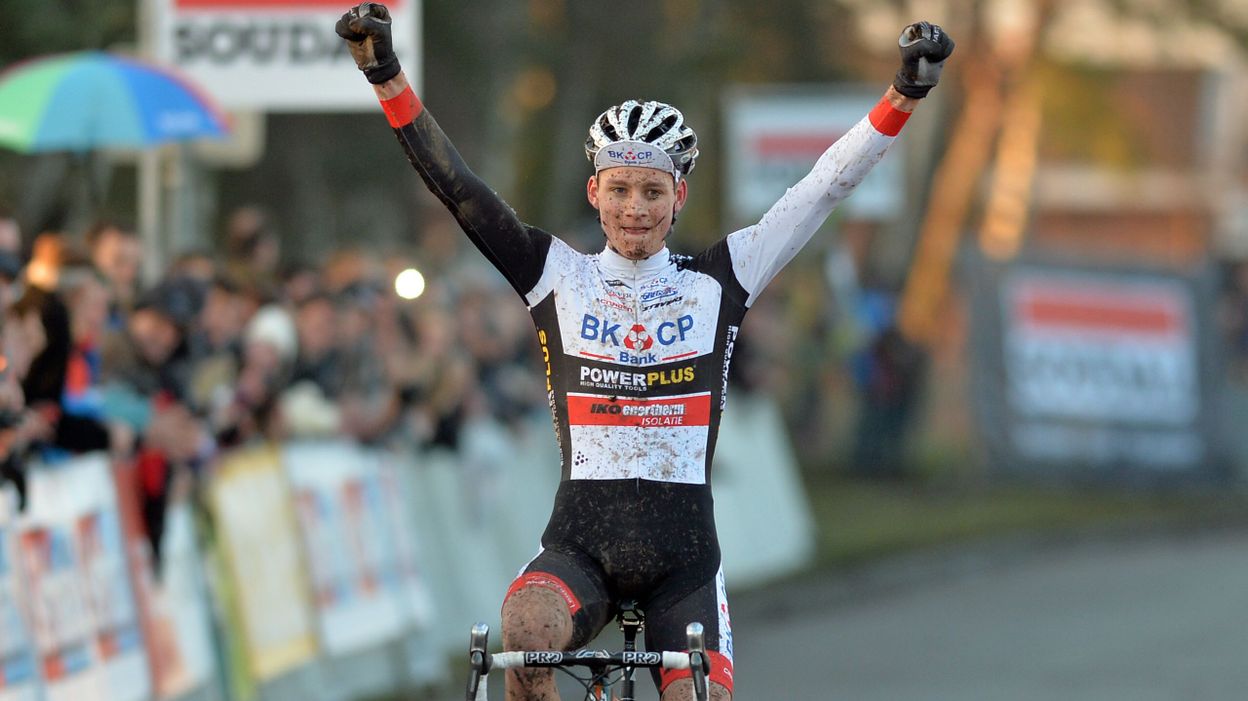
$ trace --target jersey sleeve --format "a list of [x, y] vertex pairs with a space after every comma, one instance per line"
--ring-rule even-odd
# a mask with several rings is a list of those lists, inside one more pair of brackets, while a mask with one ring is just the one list
[[433, 117], [408, 87], [398, 97], [382, 101], [382, 106], [409, 161], [417, 171], [428, 188], [448, 209], [472, 242], [501, 273], [522, 297], [526, 297], [539, 282], [553, 237], [549, 233], [523, 223], [509, 205], [471, 170]]
[[808, 241], [835, 208], [882, 158], [900, 130], [897, 114], [877, 107], [826, 150], [809, 173], [787, 191], [764, 215], [759, 222], [729, 235], [727, 241], [736, 277], [748, 295], [747, 306], [751, 305], [765, 287]]

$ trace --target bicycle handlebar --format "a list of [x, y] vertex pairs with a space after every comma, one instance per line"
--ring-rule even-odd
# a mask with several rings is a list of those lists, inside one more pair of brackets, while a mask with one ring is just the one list
[[490, 655], [489, 671], [500, 669], [557, 667], [575, 665], [588, 667], [627, 666], [642, 668], [660, 668], [676, 670], [690, 669], [690, 657], [688, 653], [680, 652], [609, 652], [605, 650], [578, 650], [569, 652], [557, 651], [517, 651], [497, 653]]
[[466, 695], [467, 701], [483, 701], [487, 695], [486, 677], [490, 671], [520, 668], [546, 668], [581, 666], [599, 670], [612, 667], [655, 668], [693, 671], [694, 693], [697, 701], [704, 701], [708, 698], [707, 677], [709, 673], [709, 659], [705, 650], [703, 627], [698, 623], [690, 623], [686, 630], [690, 652], [654, 651], [634, 651], [612, 652], [603, 650], [545, 651], [513, 651], [490, 654], [486, 652], [488, 641], [488, 626], [479, 622], [472, 627], [469, 654], [471, 672]]

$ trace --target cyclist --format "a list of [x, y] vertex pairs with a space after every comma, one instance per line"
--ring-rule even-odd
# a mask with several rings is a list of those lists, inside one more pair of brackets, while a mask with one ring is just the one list
[[[595, 170], [587, 181], [587, 200], [598, 212], [607, 245], [600, 252], [583, 255], [549, 233], [525, 223], [469, 169], [409, 85], [392, 50], [388, 10], [367, 2], [345, 13], [336, 28], [374, 89], [406, 155], [433, 194], [449, 209], [473, 243], [498, 268], [529, 307], [543, 352], [549, 402], [562, 458], [562, 478], [539, 554], [524, 567], [503, 600], [503, 645], [508, 649], [571, 649], [585, 645], [606, 625], [619, 601], [635, 599], [646, 612], [647, 649], [681, 650], [688, 621], [702, 622], [712, 660], [712, 699], [732, 698], [732, 639], [714, 519], [709, 470], [726, 391], [728, 367], [740, 322], [761, 291], [883, 155], [917, 104], [935, 84], [954, 43], [940, 27], [924, 22], [908, 26], [899, 38], [902, 66], [884, 96], [868, 116], [828, 148], [808, 175], [791, 188], [760, 220], [691, 257], [670, 253], [665, 242], [688, 196], [687, 179], [698, 154], [697, 137], [676, 107], [656, 102], [627, 101], [602, 113], [591, 125], [584, 149]], [[508, 699], [555, 699], [558, 693], [549, 670], [508, 670]], [[692, 697], [687, 673], [656, 675], [663, 701]]]

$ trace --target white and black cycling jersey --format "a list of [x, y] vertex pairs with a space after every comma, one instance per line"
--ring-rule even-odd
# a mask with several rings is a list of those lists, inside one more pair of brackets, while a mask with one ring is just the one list
[[884, 135], [866, 117], [825, 152], [809, 174], [786, 192], [757, 223], [731, 234], [695, 256], [681, 256], [664, 250], [640, 262], [627, 259], [608, 249], [592, 254], [579, 253], [557, 237], [521, 222], [512, 209], [466, 167], [443, 132], [425, 109], [408, 125], [395, 129], [409, 157], [431, 190], [443, 201], [472, 240], [523, 297], [534, 320], [544, 356], [548, 395], [562, 457], [562, 480], [640, 480], [698, 485], [707, 484], [717, 431], [726, 396], [728, 370], [737, 333], [745, 313], [769, 281], [792, 259], [834, 208], [881, 158], [894, 137]]
[[[640, 262], [626, 259], [609, 250], [582, 254], [549, 233], [523, 223], [505, 202], [468, 169], [442, 130], [414, 98], [408, 98], [416, 116], [398, 120], [388, 111], [407, 156], [432, 192], [444, 203], [479, 250], [497, 267], [528, 305], [542, 349], [549, 401], [562, 458], [562, 477], [541, 543], [544, 551], [595, 564], [612, 597], [636, 598], [658, 624], [702, 592], [713, 610], [720, 551], [715, 527], [710, 468], [726, 394], [729, 365], [741, 320], [762, 290], [882, 156], [894, 138], [877, 128], [881, 106], [829, 147], [809, 174], [787, 191], [757, 223], [729, 235], [695, 256], [674, 255], [666, 249]], [[731, 635], [725, 627], [708, 637], [708, 648], [731, 655]]]

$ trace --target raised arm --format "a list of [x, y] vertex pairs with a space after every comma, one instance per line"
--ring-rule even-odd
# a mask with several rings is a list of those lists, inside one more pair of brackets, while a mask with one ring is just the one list
[[738, 281], [749, 295], [747, 305], [752, 304], [767, 283], [796, 255], [839, 203], [853, 191], [875, 164], [879, 162], [919, 102], [937, 84], [944, 61], [953, 51], [954, 41], [939, 27], [925, 21], [907, 26], [898, 40], [902, 63], [891, 85], [871, 112], [826, 150], [810, 173], [788, 190], [755, 225], [731, 234], [727, 241]]
[[384, 5], [365, 2], [349, 10], [338, 21], [335, 30], [345, 40], [357, 65], [374, 88], [386, 116], [409, 160], [432, 193], [446, 206], [475, 245], [502, 272], [514, 289], [523, 296], [537, 284], [551, 243], [551, 235], [521, 222], [513, 210], [467, 166], [449, 139], [415, 94], [403, 73], [392, 47], [390, 13]]

